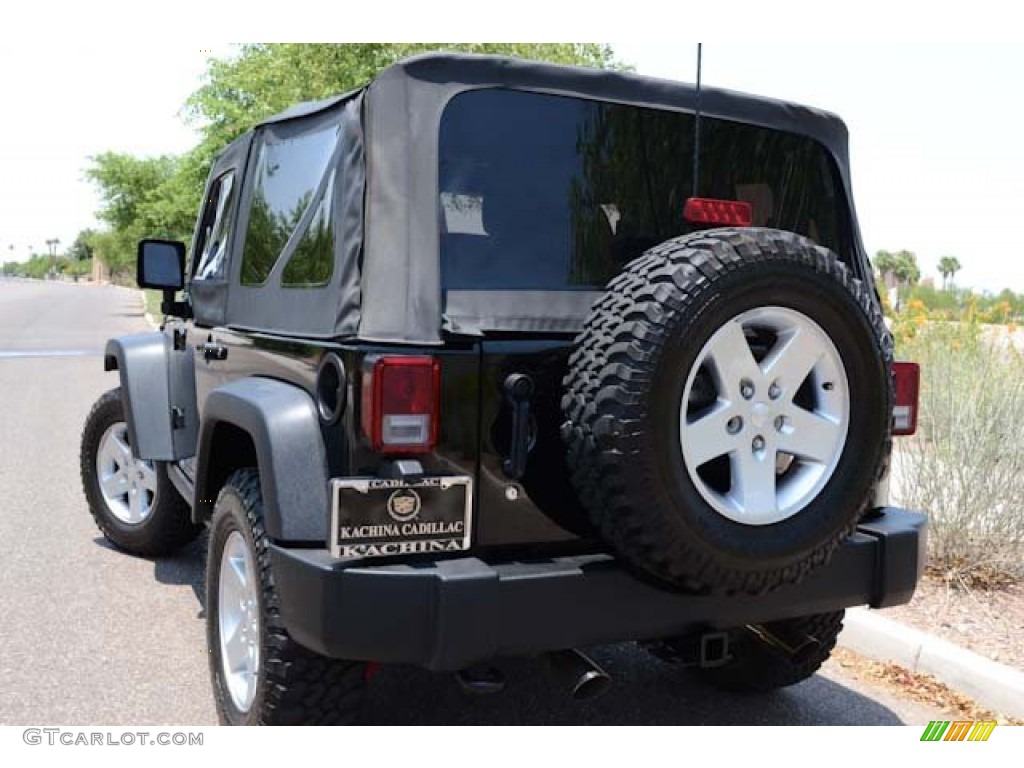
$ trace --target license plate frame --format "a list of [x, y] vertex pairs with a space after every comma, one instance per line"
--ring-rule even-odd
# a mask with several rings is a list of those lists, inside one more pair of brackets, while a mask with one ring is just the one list
[[472, 478], [467, 475], [430, 476], [412, 480], [397, 480], [373, 477], [333, 478], [329, 486], [331, 497], [331, 521], [329, 550], [332, 557], [343, 559], [460, 552], [470, 549], [472, 530]]

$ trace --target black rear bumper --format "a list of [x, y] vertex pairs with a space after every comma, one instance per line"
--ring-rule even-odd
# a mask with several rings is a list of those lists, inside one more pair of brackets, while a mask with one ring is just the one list
[[498, 656], [669, 636], [700, 628], [717, 629], [868, 604], [876, 608], [909, 601], [924, 563], [925, 515], [888, 507], [861, 525], [827, 564], [802, 582], [756, 597], [722, 597], [682, 594], [661, 589], [636, 578], [608, 554], [566, 557], [537, 562], [486, 563], [474, 557], [417, 565], [338, 565], [325, 550], [291, 549], [271, 545], [271, 555], [284, 625], [298, 642], [319, 653], [338, 658], [415, 664], [436, 670], [456, 670]]

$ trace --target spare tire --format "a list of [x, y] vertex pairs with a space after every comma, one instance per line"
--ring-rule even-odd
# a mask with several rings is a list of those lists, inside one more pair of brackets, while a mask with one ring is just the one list
[[890, 451], [892, 342], [873, 294], [832, 252], [792, 233], [753, 228], [709, 230], [667, 241], [628, 265], [592, 308], [569, 363], [562, 406], [571, 480], [598, 531], [620, 556], [644, 574], [677, 588], [720, 593], [759, 593], [800, 579], [827, 561], [865, 512]]

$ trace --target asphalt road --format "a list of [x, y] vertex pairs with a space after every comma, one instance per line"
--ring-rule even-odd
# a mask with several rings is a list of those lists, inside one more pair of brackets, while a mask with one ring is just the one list
[[[209, 691], [201, 591], [203, 550], [201, 541], [175, 557], [155, 561], [127, 556], [110, 549], [93, 525], [80, 488], [78, 457], [80, 427], [94, 399], [117, 384], [117, 375], [103, 373], [101, 350], [108, 336], [146, 329], [140, 295], [123, 289], [85, 285], [0, 281], [0, 596], [0, 724], [212, 724], [216, 720]], [[385, 668], [374, 678], [365, 715], [366, 723], [410, 724], [529, 723], [590, 724], [849, 724], [876, 725], [925, 722], [938, 714], [851, 681], [836, 664], [810, 680], [779, 693], [751, 698], [721, 694], [692, 681], [683, 671], [662, 664], [631, 645], [593, 649], [593, 654], [615, 678], [616, 684], [600, 699], [584, 704], [574, 703], [539, 660], [512, 660], [504, 664], [509, 680], [506, 693], [480, 699], [463, 694], [451, 677], [408, 668]]]

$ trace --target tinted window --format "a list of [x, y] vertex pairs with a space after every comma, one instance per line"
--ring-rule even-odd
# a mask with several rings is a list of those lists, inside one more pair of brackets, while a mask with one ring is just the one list
[[[524, 92], [492, 89], [467, 92], [455, 97], [443, 115], [440, 134], [439, 207], [443, 280], [446, 288], [555, 289], [601, 287], [646, 248], [694, 229], [681, 219], [686, 198], [692, 196], [693, 116], [684, 114]], [[724, 120], [703, 119], [700, 196], [744, 200], [752, 203], [756, 224], [801, 232], [843, 255], [834, 172], [825, 150], [811, 139]]]
[[286, 139], [272, 139], [268, 136], [260, 146], [254, 172], [255, 178], [241, 270], [241, 283], [247, 285], [258, 285], [265, 282], [289, 238], [311, 202], [315, 191], [323, 176], [337, 140], [338, 127], [331, 128]]
[[235, 171], [229, 171], [218, 178], [211, 186], [209, 197], [205, 205], [199, 243], [198, 258], [196, 263], [195, 278], [202, 280], [223, 278], [225, 273], [228, 239], [231, 230], [234, 209]]
[[285, 287], [312, 287], [326, 285], [329, 281], [333, 270], [334, 258], [334, 238], [331, 218], [334, 182], [334, 173], [332, 173], [325, 192], [307, 229], [285, 267], [282, 276], [282, 282]]

